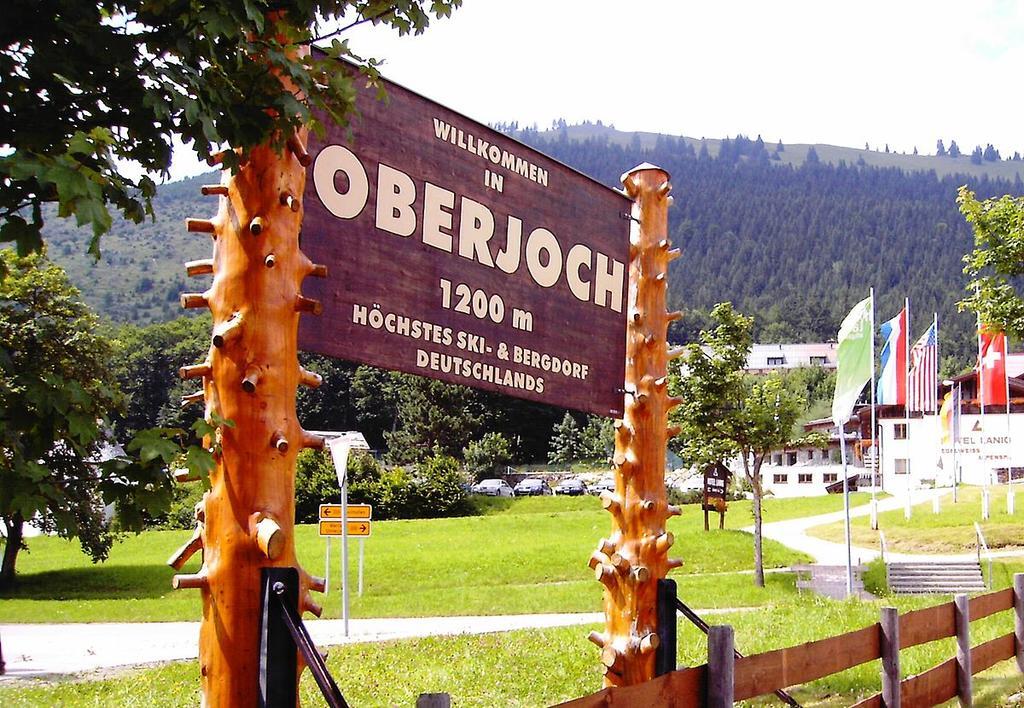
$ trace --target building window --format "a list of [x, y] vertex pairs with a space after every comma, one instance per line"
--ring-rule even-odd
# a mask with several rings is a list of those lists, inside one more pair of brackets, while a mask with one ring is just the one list
[[784, 474], [773, 474], [773, 484], [784, 484], [788, 483], [788, 475]]
[[823, 478], [824, 483], [832, 483], [837, 481], [838, 477], [837, 473], [824, 473]]
[[772, 454], [772, 465], [778, 466], [782, 466], [782, 454]]
[[903, 423], [898, 423], [894, 425], [894, 439], [901, 440], [907, 439], [907, 424]]
[[827, 462], [829, 459], [829, 450], [827, 449], [822, 449], [820, 452], [820, 459], [823, 461]]
[[797, 452], [787, 452], [786, 455], [787, 460], [786, 462], [787, 466], [792, 466], [797, 464]]
[[785, 363], [785, 358], [781, 356], [779, 357], [767, 357], [767, 366], [783, 366]]
[[898, 458], [894, 460], [895, 468], [895, 474], [903, 475], [909, 474], [909, 459]]
[[827, 357], [823, 356], [810, 356], [810, 364], [813, 366], [824, 366], [827, 362]]
[[812, 482], [812, 473], [799, 473], [798, 476], [798, 483], [803, 484], [808, 484]]

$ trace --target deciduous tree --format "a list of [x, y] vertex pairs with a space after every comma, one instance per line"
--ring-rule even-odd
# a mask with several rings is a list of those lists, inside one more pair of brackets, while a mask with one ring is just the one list
[[780, 376], [758, 377], [747, 375], [742, 371], [752, 346], [753, 320], [734, 311], [730, 303], [721, 303], [712, 308], [711, 317], [716, 327], [700, 332], [700, 342], [688, 345], [683, 365], [685, 370], [672, 376], [672, 390], [684, 400], [672, 415], [682, 429], [672, 445], [688, 464], [699, 466], [739, 458], [742, 462], [744, 474], [753, 491], [755, 585], [764, 587], [762, 540], [762, 504], [763, 491], [760, 469], [770, 450], [794, 443], [793, 428], [803, 408], [804, 398], [788, 389]]
[[[134, 178], [123, 168], [127, 160], [152, 173], [168, 172], [173, 138], [190, 145], [202, 158], [212, 158], [226, 146], [243, 150], [270, 141], [280, 146], [302, 124], [316, 125], [312, 110], [321, 110], [328, 120], [343, 123], [354, 102], [353, 75], [338, 69], [335, 58], [348, 58], [371, 83], [377, 81], [377, 61], [360, 57], [336, 37], [325, 55], [298, 56], [291, 48], [317, 39], [317, 19], [328, 22], [327, 37], [363, 22], [388, 25], [402, 34], [422, 32], [431, 14], [445, 17], [462, 0], [223, 0], [219, 2], [124, 0], [11, 0], [6, 3], [0, 33], [0, 145], [14, 149], [0, 160], [0, 241], [16, 241], [21, 252], [40, 247], [44, 203], [57, 202], [60, 216], [75, 215], [79, 224], [92, 226], [91, 252], [99, 254], [99, 238], [111, 225], [110, 206], [137, 223], [151, 213], [155, 184], [149, 177]], [[230, 151], [222, 154], [226, 166], [237, 166], [238, 155]], [[298, 91], [286, 90], [279, 77], [286, 77]], [[268, 32], [268, 13], [273, 13], [273, 32]]]
[[1006, 195], [996, 199], [977, 200], [973, 191], [961, 186], [957, 200], [962, 214], [973, 229], [975, 245], [973, 251], [964, 257], [964, 271], [971, 279], [965, 287], [971, 295], [959, 302], [960, 309], [979, 312], [983, 322], [995, 326], [1019, 339], [1024, 338], [1024, 298], [1020, 291], [1019, 277], [1024, 274], [1024, 197]]
[[142, 512], [155, 513], [165, 510], [170, 500], [170, 481], [164, 467], [179, 449], [156, 432], [137, 438], [127, 449], [141, 453], [134, 461], [112, 447], [101, 455], [110, 415], [122, 402], [109, 364], [111, 345], [97, 333], [97, 320], [83, 303], [61, 269], [45, 260], [41, 253], [20, 259], [8, 251], [0, 251], [0, 259], [8, 274], [0, 282], [0, 511], [6, 541], [0, 578], [0, 586], [8, 586], [14, 579], [17, 556], [22, 547], [24, 523], [35, 518], [42, 528], [66, 538], [78, 538], [84, 550], [96, 561], [105, 559], [113, 540], [103, 505], [116, 504], [122, 527], [141, 528]]

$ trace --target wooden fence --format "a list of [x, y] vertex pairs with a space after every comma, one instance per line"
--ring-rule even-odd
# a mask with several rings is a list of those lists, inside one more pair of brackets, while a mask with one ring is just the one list
[[[582, 708], [644, 706], [687, 706], [717, 708], [831, 675], [876, 659], [882, 659], [882, 692], [856, 703], [857, 708], [913, 708], [936, 705], [960, 696], [963, 705], [971, 705], [971, 677], [1003, 660], [1016, 657], [1018, 668], [1024, 673], [1024, 574], [1015, 574], [1013, 587], [971, 598], [958, 594], [953, 602], [900, 614], [893, 608], [883, 608], [880, 622], [856, 631], [795, 646], [735, 659], [731, 626], [711, 627], [708, 639], [708, 664], [674, 671], [639, 685], [610, 688], [561, 704], [559, 708]], [[957, 638], [957, 656], [921, 674], [901, 680], [899, 650], [949, 637]], [[1015, 613], [1015, 631], [972, 647], [969, 641], [970, 622], [1012, 609]]]

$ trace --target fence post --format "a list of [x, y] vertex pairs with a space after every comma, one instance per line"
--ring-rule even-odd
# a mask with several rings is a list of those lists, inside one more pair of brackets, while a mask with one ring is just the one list
[[884, 607], [881, 611], [880, 628], [880, 643], [882, 666], [882, 697], [884, 708], [900, 708], [901, 702], [900, 638], [899, 633], [899, 613], [896, 608]]
[[729, 708], [733, 707], [734, 685], [734, 665], [735, 659], [734, 636], [733, 627], [726, 625], [710, 626], [708, 634], [707, 702], [707, 708]]
[[1016, 573], [1013, 578], [1014, 596], [1015, 631], [1016, 659], [1019, 670], [1024, 674], [1024, 573]]
[[676, 612], [677, 590], [676, 581], [671, 579], [659, 579], [657, 591], [657, 633], [660, 641], [655, 654], [655, 676], [659, 676], [676, 670], [677, 658], [677, 617]]
[[955, 623], [957, 647], [957, 682], [959, 702], [963, 708], [970, 708], [972, 704], [972, 675], [970, 629], [969, 595], [965, 594], [958, 594], [954, 596], [955, 614]]
[[[297, 608], [299, 583], [298, 574], [296, 568], [264, 567], [262, 573], [259, 625], [259, 666], [258, 705], [262, 708], [283, 708], [297, 705], [297, 648], [281, 612], [275, 603], [286, 602]], [[282, 596], [275, 595], [274, 586], [279, 583], [284, 584], [285, 592]]]

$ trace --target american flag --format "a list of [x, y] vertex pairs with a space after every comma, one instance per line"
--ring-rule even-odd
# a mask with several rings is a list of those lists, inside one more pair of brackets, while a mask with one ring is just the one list
[[937, 407], [937, 327], [935, 321], [913, 346], [910, 353], [910, 364], [908, 376], [908, 407], [910, 411], [935, 412]]

